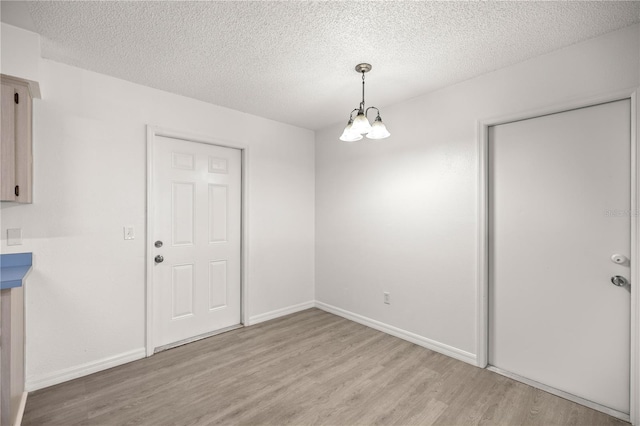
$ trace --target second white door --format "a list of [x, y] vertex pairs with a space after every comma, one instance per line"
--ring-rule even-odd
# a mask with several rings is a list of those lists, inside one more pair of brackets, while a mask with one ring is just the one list
[[630, 251], [631, 179], [631, 105], [628, 99], [490, 127], [489, 137], [490, 227], [490, 318], [489, 363], [501, 370], [566, 393], [624, 414], [629, 413], [630, 323], [630, 287], [613, 285], [612, 277], [630, 278]]
[[241, 150], [165, 137], [155, 136], [153, 150], [153, 165], [154, 245], [151, 249], [153, 266], [154, 347], [159, 348], [240, 324], [241, 316]]

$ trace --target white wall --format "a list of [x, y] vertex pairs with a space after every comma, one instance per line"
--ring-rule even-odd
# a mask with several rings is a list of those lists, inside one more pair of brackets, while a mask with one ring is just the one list
[[[636, 25], [389, 107], [382, 108], [382, 116], [393, 136], [385, 140], [348, 143], [338, 141], [344, 122], [316, 133], [316, 300], [329, 305], [400, 329], [469, 354], [472, 363], [476, 352], [477, 192], [477, 120], [546, 107], [574, 99], [603, 94], [639, 85], [640, 26]], [[392, 305], [383, 305], [383, 291], [390, 291]]]
[[[139, 356], [145, 342], [145, 246], [146, 124], [247, 143], [249, 150], [249, 316], [254, 317], [314, 299], [314, 138], [313, 132], [46, 60], [39, 59], [38, 66], [43, 99], [34, 101], [34, 204], [2, 203], [2, 253], [33, 251], [35, 266], [27, 281], [27, 384], [32, 389], [102, 366]], [[32, 33], [11, 28], [13, 37], [2, 37], [2, 50], [28, 44]], [[24, 245], [6, 246], [6, 228], [23, 228]], [[126, 225], [135, 225], [136, 240], [124, 241], [122, 228]]]

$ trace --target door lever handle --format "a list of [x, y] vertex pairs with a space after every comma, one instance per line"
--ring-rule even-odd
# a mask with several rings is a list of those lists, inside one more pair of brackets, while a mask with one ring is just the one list
[[619, 287], [623, 287], [630, 284], [628, 280], [625, 277], [617, 275], [611, 278], [611, 282], [615, 285]]

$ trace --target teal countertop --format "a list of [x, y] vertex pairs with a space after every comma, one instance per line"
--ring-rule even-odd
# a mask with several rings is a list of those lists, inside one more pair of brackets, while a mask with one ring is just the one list
[[19, 287], [23, 286], [23, 279], [32, 267], [32, 253], [18, 253], [14, 254], [4, 254], [0, 255], [0, 290], [2, 290]]

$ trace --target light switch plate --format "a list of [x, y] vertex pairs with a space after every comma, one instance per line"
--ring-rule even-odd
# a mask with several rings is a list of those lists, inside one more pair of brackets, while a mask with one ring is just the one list
[[18, 245], [22, 245], [22, 232], [21, 228], [15, 228], [11, 229], [7, 229], [7, 245], [10, 246]]
[[132, 226], [125, 226], [124, 229], [124, 239], [127, 240], [133, 240], [135, 237], [134, 227]]

